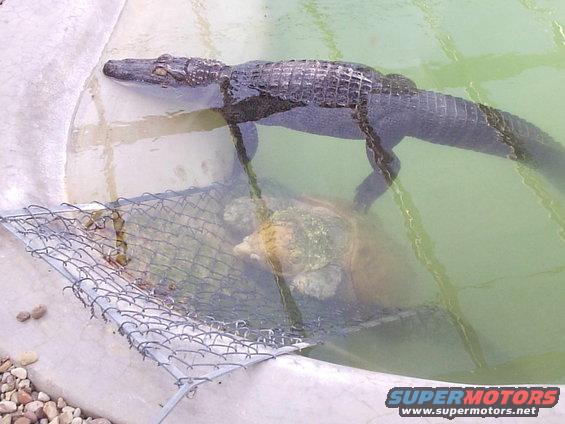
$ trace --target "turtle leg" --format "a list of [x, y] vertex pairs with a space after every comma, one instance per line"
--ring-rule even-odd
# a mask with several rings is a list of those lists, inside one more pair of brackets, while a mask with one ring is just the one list
[[[360, 130], [365, 134], [367, 156], [374, 171], [367, 176], [357, 188], [354, 200], [355, 207], [360, 210], [365, 211], [369, 209], [374, 201], [383, 193], [387, 190], [397, 176], [400, 169], [400, 162], [398, 158], [390, 149], [386, 149], [382, 139], [369, 121], [367, 110], [367, 104], [363, 103], [354, 109], [353, 117], [359, 126]], [[396, 144], [399, 140], [386, 140], [386, 145], [392, 146]]]

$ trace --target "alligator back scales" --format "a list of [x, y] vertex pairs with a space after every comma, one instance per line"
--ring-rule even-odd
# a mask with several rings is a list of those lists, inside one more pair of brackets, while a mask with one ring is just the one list
[[[436, 143], [517, 159], [539, 170], [561, 189], [565, 189], [565, 179], [562, 171], [565, 159], [562, 146], [533, 124], [512, 114], [456, 97], [420, 89], [408, 78], [395, 74], [385, 75], [366, 65], [352, 63], [315, 60], [292, 60], [276, 62], [256, 61], [230, 66], [216, 60], [178, 57], [163, 55], [156, 59], [128, 59], [107, 61], [103, 73], [115, 79], [195, 91], [195, 96], [208, 96], [208, 106], [223, 113], [233, 133], [252, 158], [257, 143], [254, 123], [283, 126], [296, 130], [342, 138], [365, 139], [369, 159], [376, 173], [385, 174], [385, 186], [389, 185], [400, 169], [400, 162], [391, 149], [407, 135]], [[379, 183], [373, 174], [370, 181], [364, 181], [366, 187]], [[374, 189], [373, 197], [380, 195], [385, 188]]]

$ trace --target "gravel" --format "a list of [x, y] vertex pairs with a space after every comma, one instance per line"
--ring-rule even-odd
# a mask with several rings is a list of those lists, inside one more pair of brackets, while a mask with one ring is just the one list
[[25, 366], [33, 363], [37, 361], [38, 357], [37, 353], [32, 351], [27, 351], [29, 352], [25, 352], [18, 356], [17, 361], [23, 366]]
[[[42, 391], [38, 391], [30, 379], [24, 364], [31, 364], [39, 359], [35, 352], [25, 352], [19, 356], [17, 361], [13, 361], [9, 358], [0, 358], [0, 424], [112, 424], [109, 420], [102, 418], [94, 418], [85, 415], [81, 409], [68, 404], [61, 396], [55, 402], [53, 397]], [[38, 308], [34, 308], [31, 314], [36, 320], [45, 314], [46, 309], [36, 318], [33, 312]], [[14, 363], [22, 365], [15, 367]]]
[[31, 313], [31, 317], [35, 319], [39, 319], [43, 317], [47, 311], [47, 307], [45, 305], [41, 304], [32, 309]]

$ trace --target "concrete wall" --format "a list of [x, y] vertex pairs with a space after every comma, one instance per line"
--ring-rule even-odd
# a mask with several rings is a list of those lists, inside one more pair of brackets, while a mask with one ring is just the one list
[[[0, 37], [3, 46], [0, 79], [0, 100], [4, 107], [0, 127], [0, 210], [12, 209], [32, 203], [53, 204], [67, 199], [66, 184], [67, 137], [76, 105], [85, 83], [97, 63], [122, 8], [124, 1], [112, 0], [40, 0], [32, 2], [6, 0], [0, 7]], [[97, 319], [91, 320], [89, 312], [78, 303], [70, 291], [63, 292], [66, 281], [42, 262], [25, 253], [23, 244], [1, 228], [0, 233], [0, 353], [16, 356], [23, 351], [34, 350], [39, 354], [39, 361], [29, 367], [32, 379], [39, 388], [56, 396], [61, 396], [90, 413], [105, 416], [117, 423], [144, 423], [157, 413], [162, 405], [176, 390], [171, 378], [153, 363], [142, 359], [112, 327]], [[348, 368], [288, 355], [233, 374], [201, 387], [195, 399], [182, 401], [167, 422], [217, 423], [314, 422], [334, 423], [353, 422], [406, 422], [395, 411], [384, 407], [385, 394], [392, 386], [435, 385], [439, 383]], [[39, 303], [47, 304], [48, 313], [42, 320], [20, 323], [14, 318], [21, 309], [29, 309]], [[543, 422], [562, 422], [565, 412], [561, 405], [553, 410], [542, 411]], [[426, 419], [417, 421], [440, 422], [445, 420]]]

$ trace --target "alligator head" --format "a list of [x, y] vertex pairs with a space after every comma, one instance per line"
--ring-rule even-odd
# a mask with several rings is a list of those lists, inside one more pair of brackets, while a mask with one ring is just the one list
[[111, 60], [107, 61], [103, 68], [103, 73], [107, 76], [123, 81], [175, 87], [184, 86], [192, 87], [205, 86], [217, 82], [224, 70], [228, 69], [227, 65], [219, 61], [209, 59], [197, 58], [175, 57], [165, 54], [155, 59], [133, 59]]

